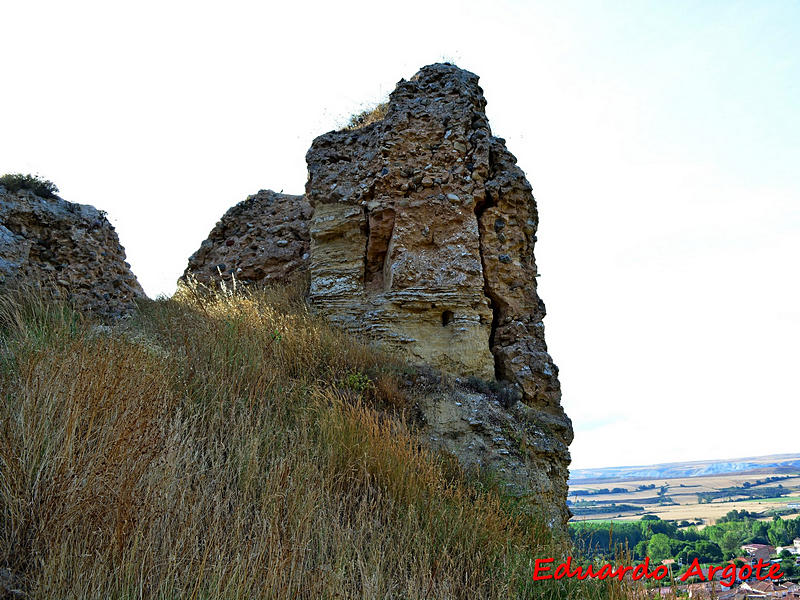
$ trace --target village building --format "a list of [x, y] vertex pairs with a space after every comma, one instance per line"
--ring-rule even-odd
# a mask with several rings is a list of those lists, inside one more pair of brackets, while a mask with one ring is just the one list
[[767, 544], [748, 544], [741, 547], [741, 548], [751, 559], [756, 560], [761, 559], [767, 562], [775, 553], [775, 547]]
[[777, 554], [781, 554], [781, 552], [785, 550], [794, 555], [800, 555], [800, 545], [798, 545], [799, 540], [795, 540], [793, 544], [784, 546], [776, 546], [775, 550]]

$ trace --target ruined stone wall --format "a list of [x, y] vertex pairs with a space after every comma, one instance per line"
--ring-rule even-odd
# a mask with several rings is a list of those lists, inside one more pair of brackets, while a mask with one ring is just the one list
[[476, 153], [468, 150], [473, 115], [483, 111], [482, 98], [477, 92], [477, 78], [455, 68], [441, 66], [424, 69], [413, 81], [400, 83], [391, 97], [385, 119], [354, 131], [331, 132], [316, 139], [307, 155], [309, 177], [305, 194], [314, 208], [311, 226], [311, 300], [328, 315], [346, 326], [351, 325], [422, 362], [447, 371], [494, 378], [494, 360], [488, 344], [492, 325], [492, 310], [484, 290], [477, 211], [483, 195], [482, 167], [475, 164]]
[[260, 284], [285, 280], [297, 272], [304, 271], [307, 267], [309, 247], [308, 226], [312, 209], [302, 196], [275, 193], [269, 190], [261, 190], [228, 210], [191, 257], [182, 279], [192, 276], [200, 282], [207, 285], [215, 282], [236, 280], [246, 284]]
[[0, 186], [0, 287], [19, 285], [43, 285], [57, 296], [69, 301], [82, 311], [105, 317], [115, 317], [127, 314], [134, 308], [134, 300], [145, 295], [125, 258], [125, 252], [113, 227], [102, 212], [91, 206], [71, 203], [57, 197], [45, 199], [23, 190], [11, 194]]
[[[512, 447], [530, 484], [529, 490], [549, 500], [553, 521], [565, 520], [571, 424], [561, 408], [558, 371], [546, 349], [543, 324], [544, 305], [538, 296], [534, 253], [538, 216], [531, 187], [501, 138], [493, 137], [485, 112], [486, 103], [476, 75], [446, 63], [424, 67], [409, 81], [402, 80], [391, 95], [384, 119], [358, 129], [331, 132], [316, 138], [307, 156], [309, 175], [305, 194], [314, 210], [310, 227], [311, 302], [332, 320], [361, 335], [367, 335], [411, 359], [451, 373], [509, 382], [510, 407], [535, 443]], [[436, 423], [441, 406], [428, 412]], [[521, 399], [525, 409], [513, 407]]]
[[[281, 280], [307, 268], [310, 272], [310, 302], [333, 322], [413, 361], [461, 377], [454, 386], [417, 399], [424, 424], [419, 434], [430, 444], [453, 453], [465, 467], [491, 468], [502, 477], [509, 492], [532, 497], [550, 525], [562, 528], [568, 517], [566, 502], [571, 424], [561, 408], [558, 371], [547, 351], [542, 320], [546, 311], [538, 295], [534, 253], [538, 216], [530, 185], [503, 140], [492, 135], [485, 112], [486, 103], [477, 76], [449, 64], [426, 66], [409, 81], [401, 81], [379, 116], [362, 119], [368, 125], [318, 136], [307, 155], [309, 174], [305, 196], [290, 196], [263, 191], [229, 210], [190, 260], [186, 271], [204, 283], [235, 278], [246, 284]], [[503, 383], [488, 387], [469, 378]]]

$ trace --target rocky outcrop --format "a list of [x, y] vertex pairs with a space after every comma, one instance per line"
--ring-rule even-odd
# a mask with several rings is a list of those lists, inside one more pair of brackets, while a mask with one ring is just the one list
[[207, 285], [234, 278], [243, 284], [264, 283], [285, 280], [295, 273], [306, 269], [309, 249], [308, 225], [312, 209], [302, 196], [281, 194], [266, 190], [261, 190], [228, 210], [196, 252], [190, 258], [182, 279], [192, 276], [201, 283]]
[[485, 113], [485, 100], [476, 75], [447, 64], [426, 66], [409, 81], [402, 80], [391, 95], [384, 118], [361, 128], [328, 133], [316, 139], [307, 155], [309, 174], [305, 195], [312, 207], [310, 262], [312, 303], [332, 320], [418, 362], [455, 374], [506, 382], [501, 401], [491, 407], [474, 398], [469, 402], [438, 398], [423, 407], [433, 438], [455, 441], [456, 450], [478, 439], [454, 433], [455, 422], [466, 423], [463, 434], [476, 431], [470, 421], [501, 420], [498, 410], [523, 429], [504, 455], [485, 445], [486, 457], [508, 456], [508, 469], [524, 473], [528, 491], [539, 496], [551, 522], [563, 523], [568, 515], [565, 503], [572, 425], [561, 408], [558, 371], [546, 349], [542, 320], [546, 311], [536, 292], [537, 271], [533, 252], [539, 218], [530, 185], [501, 138], [493, 137]]
[[422, 386], [429, 391], [415, 395], [422, 423], [421, 436], [431, 445], [454, 453], [465, 467], [490, 468], [501, 476], [510, 492], [530, 496], [551, 527], [564, 527], [569, 514], [565, 506], [572, 425], [562, 410], [557, 369], [547, 351], [542, 321], [546, 311], [537, 293], [537, 272], [533, 252], [539, 218], [530, 185], [502, 139], [492, 136], [477, 76], [446, 63], [425, 67], [409, 81], [401, 81], [387, 103], [371, 115], [360, 115], [349, 129], [318, 136], [307, 155], [309, 174], [305, 197], [262, 191], [229, 210], [190, 260], [183, 279], [191, 275], [206, 284], [232, 279], [245, 283], [280, 281], [308, 268], [310, 272], [310, 300], [316, 309], [357, 336], [366, 336], [413, 361], [456, 376], [453, 385]]
[[42, 285], [56, 295], [74, 304], [79, 310], [105, 317], [116, 317], [129, 313], [134, 307], [134, 299], [145, 295], [125, 258], [125, 252], [113, 227], [102, 212], [91, 206], [71, 203], [57, 197], [45, 199], [25, 190], [10, 193], [0, 186], [0, 286], [13, 286], [19, 284]]

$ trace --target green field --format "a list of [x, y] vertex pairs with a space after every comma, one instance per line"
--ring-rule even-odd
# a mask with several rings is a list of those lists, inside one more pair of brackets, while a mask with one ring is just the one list
[[800, 497], [796, 496], [782, 496], [780, 497], [765, 498], [742, 500], [740, 502], [758, 503], [763, 502], [772, 502], [786, 504], [794, 502], [800, 502]]

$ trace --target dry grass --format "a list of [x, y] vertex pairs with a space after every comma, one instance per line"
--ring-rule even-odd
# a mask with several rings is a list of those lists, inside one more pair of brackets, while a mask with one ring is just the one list
[[410, 402], [398, 378], [403, 367], [308, 314], [299, 286], [234, 294], [206, 294], [188, 288], [169, 300], [144, 303], [134, 322], [124, 330], [102, 331], [65, 308], [30, 296], [0, 296], [0, 569], [0, 597], [16, 588], [28, 598], [629, 598], [633, 592], [611, 584], [585, 585], [570, 580], [534, 587], [530, 580], [533, 557], [558, 556], [570, 551], [531, 517], [495, 492], [472, 485], [449, 457], [434, 455], [418, 444], [404, 416]]
[[384, 119], [388, 112], [388, 102], [384, 102], [351, 116], [348, 123], [344, 129], [347, 130], [355, 130], [380, 121]]

